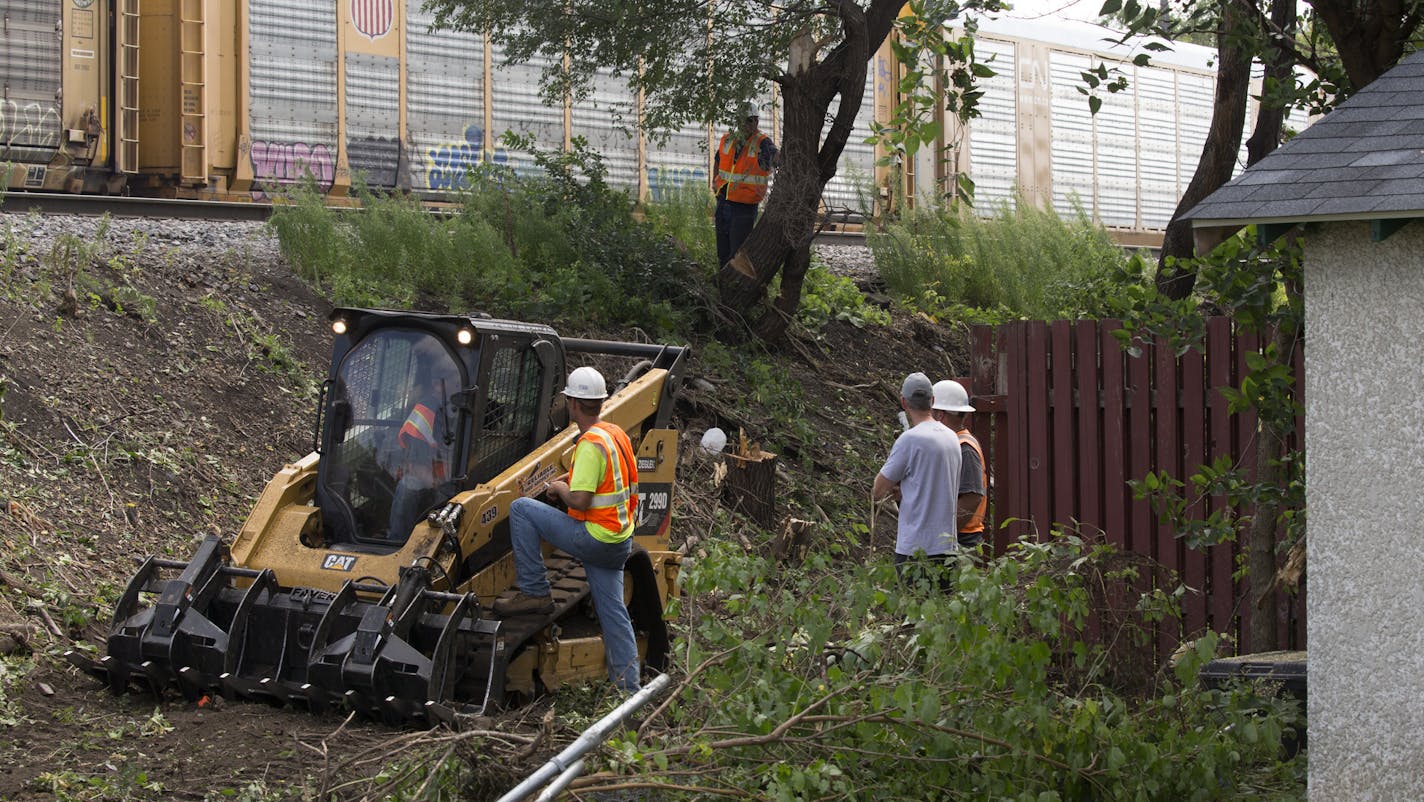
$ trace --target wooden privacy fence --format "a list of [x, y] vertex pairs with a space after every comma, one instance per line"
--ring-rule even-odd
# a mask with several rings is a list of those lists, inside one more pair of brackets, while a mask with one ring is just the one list
[[[1184, 481], [1201, 466], [1225, 454], [1254, 477], [1257, 422], [1254, 413], [1230, 414], [1221, 387], [1239, 388], [1248, 354], [1263, 349], [1261, 337], [1235, 330], [1227, 317], [1208, 318], [1205, 351], [1190, 351], [1179, 357], [1170, 348], [1142, 345], [1138, 357], [1125, 352], [1111, 332], [1122, 327], [1118, 321], [1015, 322], [998, 327], [976, 326], [971, 331], [972, 428], [983, 444], [991, 470], [990, 521], [998, 551], [1025, 533], [1045, 536], [1057, 524], [1150, 558], [1171, 570], [1193, 591], [1185, 597], [1182, 631], [1163, 631], [1161, 648], [1169, 653], [1182, 636], [1191, 637], [1206, 628], [1240, 637], [1255, 612], [1247, 601], [1247, 582], [1232, 579], [1241, 544], [1228, 543], [1201, 550], [1189, 549], [1167, 521], [1159, 520], [1148, 501], [1136, 499], [1127, 482], [1160, 470]], [[1279, 630], [1290, 648], [1305, 648], [1304, 592], [1277, 604]], [[1297, 399], [1303, 399], [1303, 362], [1299, 347], [1294, 354]], [[1194, 503], [1197, 515], [1226, 506], [1224, 499], [1212, 498]], [[1287, 448], [1297, 447], [1304, 420], [1299, 420]]]

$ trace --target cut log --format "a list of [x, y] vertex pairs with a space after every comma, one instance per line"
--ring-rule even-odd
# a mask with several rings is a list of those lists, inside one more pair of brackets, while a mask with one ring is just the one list
[[776, 454], [753, 449], [751, 455], [727, 454], [728, 468], [726, 481], [722, 484], [723, 500], [729, 508], [746, 516], [765, 529], [774, 529], [776, 520]]

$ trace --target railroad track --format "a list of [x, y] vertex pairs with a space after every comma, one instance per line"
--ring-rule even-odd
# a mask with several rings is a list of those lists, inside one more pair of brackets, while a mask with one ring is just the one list
[[256, 202], [229, 202], [120, 196], [93, 196], [59, 193], [11, 192], [4, 195], [0, 208], [0, 213], [23, 214], [35, 211], [44, 214], [65, 214], [89, 216], [111, 215], [115, 217], [228, 221], [264, 221], [271, 215], [272, 204]]

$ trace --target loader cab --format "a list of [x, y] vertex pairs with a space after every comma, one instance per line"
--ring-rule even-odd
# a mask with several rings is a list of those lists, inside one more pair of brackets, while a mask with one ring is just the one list
[[317, 498], [325, 541], [356, 550], [382, 552], [402, 546], [430, 512], [461, 492], [496, 475], [553, 434], [548, 411], [556, 378], [563, 372], [563, 354], [556, 335], [547, 327], [457, 316], [337, 308], [332, 316], [337, 335], [321, 413]]

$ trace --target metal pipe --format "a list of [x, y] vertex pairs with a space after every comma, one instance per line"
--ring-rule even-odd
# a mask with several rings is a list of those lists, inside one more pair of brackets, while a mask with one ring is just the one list
[[569, 773], [565, 785], [579, 773], [571, 770], [575, 764], [594, 747], [602, 743], [623, 720], [661, 694], [671, 683], [671, 678], [663, 673], [583, 733], [569, 746], [500, 798], [497, 802], [517, 802], [526, 798], [536, 790], [557, 778], [563, 780], [562, 774]]
[[554, 802], [557, 798], [571, 783], [577, 777], [584, 771], [584, 760], [580, 758], [554, 779], [537, 798], [534, 802]]

